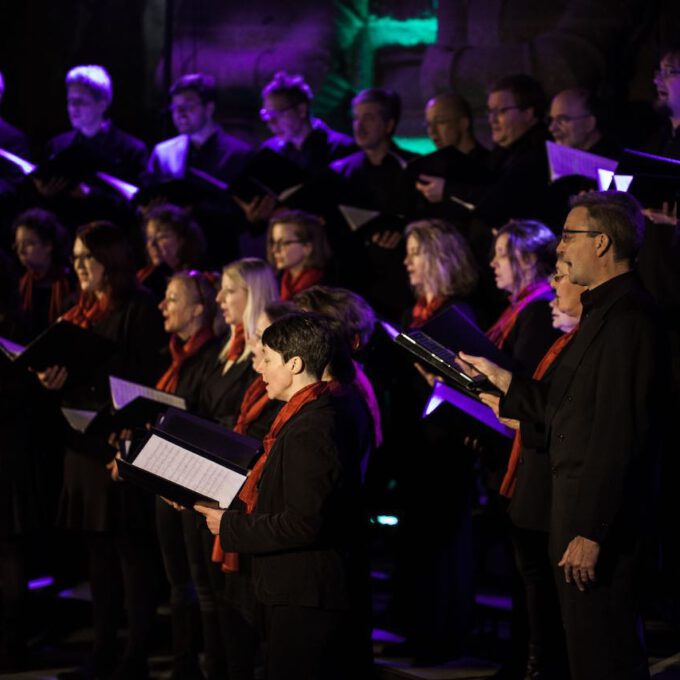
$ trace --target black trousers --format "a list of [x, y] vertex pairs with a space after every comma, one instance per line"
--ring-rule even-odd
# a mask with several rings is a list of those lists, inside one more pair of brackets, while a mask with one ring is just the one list
[[[566, 637], [570, 668], [573, 680], [646, 680], [650, 677], [640, 614], [642, 565], [642, 549], [640, 545], [636, 545], [627, 550], [613, 549], [606, 546], [602, 549], [596, 570], [597, 582], [584, 592], [579, 591], [576, 586], [565, 582], [563, 570], [555, 567], [555, 574]], [[552, 550], [551, 554], [554, 561], [558, 550]]]
[[263, 620], [266, 642], [266, 680], [344, 680], [361, 677], [355, 673], [350, 660], [357, 656], [347, 645], [351, 645], [349, 631], [350, 613], [342, 611], [331, 611], [291, 605], [263, 606]]
[[524, 529], [513, 525], [511, 531], [515, 563], [523, 585], [528, 633], [529, 653], [539, 658], [543, 669], [553, 669], [550, 676], [568, 677], [565, 668], [567, 664], [565, 643], [557, 592], [553, 574], [554, 570], [549, 557], [547, 532]]

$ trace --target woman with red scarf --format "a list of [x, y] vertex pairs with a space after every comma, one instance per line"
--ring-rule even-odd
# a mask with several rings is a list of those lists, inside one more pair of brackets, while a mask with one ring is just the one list
[[45, 210], [35, 208], [27, 211], [18, 216], [13, 225], [14, 247], [18, 258], [25, 271], [20, 280], [19, 285], [24, 324], [27, 339], [32, 339], [54, 322], [67, 308], [74, 288], [73, 275], [68, 265], [68, 249], [70, 245], [67, 232], [58, 221], [55, 215]]
[[201, 265], [205, 254], [205, 239], [202, 229], [186, 209], [169, 204], [156, 206], [145, 213], [142, 223], [142, 228], [147, 259], [147, 264], [137, 272], [137, 280], [152, 292], [157, 299], [162, 299], [166, 288], [166, 281], [173, 272], [192, 269]]
[[509, 295], [510, 304], [487, 332], [487, 337], [513, 360], [517, 370], [528, 373], [533, 371], [559, 333], [553, 329], [549, 303], [553, 296], [548, 279], [554, 267], [556, 238], [549, 228], [539, 222], [526, 220], [508, 222], [495, 236], [491, 264], [497, 288]]
[[300, 211], [290, 211], [271, 217], [267, 233], [267, 259], [281, 274], [281, 299], [285, 301], [290, 300], [299, 292], [321, 282], [324, 278], [325, 270], [331, 255], [326, 235], [324, 222], [320, 217]]
[[206, 518], [207, 527], [219, 538], [223, 551], [251, 555], [255, 595], [266, 633], [266, 677], [271, 680], [296, 677], [302, 680], [326, 680], [368, 677], [369, 668], [358, 667], [356, 641], [349, 629], [355, 600], [357, 542], [363, 532], [359, 470], [354, 452], [349, 450], [347, 431], [353, 427], [335, 408], [331, 384], [320, 379], [332, 356], [333, 334], [325, 321], [317, 315], [294, 314], [277, 321], [264, 332], [261, 369], [268, 396], [285, 403], [264, 440], [264, 452], [239, 494], [240, 509], [224, 511], [195, 506]]
[[[192, 513], [178, 513], [161, 498], [156, 498], [156, 524], [165, 570], [171, 590], [170, 594], [173, 652], [173, 676], [179, 678], [202, 678], [198, 660], [198, 637], [195, 622], [199, 608], [201, 616], [207, 677], [211, 680], [224, 676], [224, 654], [220, 637], [217, 613], [218, 604], [213, 596], [210, 578], [206, 570], [205, 550], [201, 536], [201, 529]], [[156, 384], [156, 388], [185, 398], [188, 411], [201, 415], [199, 407], [201, 386], [213, 374], [222, 372], [218, 359], [222, 343], [214, 334], [213, 327], [217, 311], [215, 287], [210, 276], [196, 271], [184, 271], [176, 274], [169, 280], [164, 298], [159, 307], [163, 315], [165, 331], [170, 334], [169, 351], [169, 366]]]
[[[468, 424], [453, 407], [444, 404], [426, 418], [422, 417], [432, 389], [414, 369], [411, 359], [400, 353], [394, 376], [387, 386], [392, 392], [392, 410], [386, 414], [385, 443], [391, 468], [383, 473], [383, 477], [396, 474], [402, 493], [399, 519], [395, 584], [395, 612], [407, 636], [407, 643], [418, 662], [431, 663], [456, 656], [455, 643], [470, 633], [474, 603], [472, 524], [472, 506], [475, 456], [463, 446], [462, 428]], [[477, 284], [478, 274], [469, 246], [455, 227], [442, 220], [431, 219], [410, 223], [406, 229], [406, 258], [404, 262], [416, 300], [414, 307], [404, 317], [404, 327], [419, 328], [451, 306], [455, 306], [472, 319], [476, 317], [468, 302]]]
[[265, 306], [277, 298], [276, 282], [271, 268], [265, 261], [255, 258], [243, 258], [224, 267], [217, 299], [224, 321], [229, 328], [229, 335], [221, 350], [219, 357], [220, 369], [204, 381], [199, 399], [200, 412], [230, 427], [234, 427], [246, 389], [255, 377], [251, 359], [251, 347], [246, 340], [254, 334], [257, 320]]
[[[155, 611], [153, 592], [155, 582], [153, 498], [131, 485], [113, 482], [114, 453], [105, 436], [89, 435], [71, 431], [67, 436], [63, 487], [58, 522], [65, 529], [78, 532], [89, 549], [89, 568], [93, 607], [95, 640], [93, 652], [81, 668], [64, 676], [76, 678], [112, 677], [121, 678], [146, 678], [148, 643]], [[129, 246], [121, 230], [109, 222], [94, 222], [78, 228], [73, 249], [73, 259], [80, 290], [79, 301], [62, 316], [61, 323], [72, 323], [110, 339], [117, 346], [113, 357], [94, 372], [88, 385], [66, 385], [68, 375], [64, 367], [52, 366], [38, 376], [45, 388], [62, 391], [62, 403], [82, 409], [99, 410], [110, 404], [108, 377], [113, 375], [144, 384], [155, 384], [161, 371], [159, 350], [165, 341], [160, 315], [149, 293], [137, 287]], [[128, 637], [123, 657], [117, 650], [116, 637], [120, 603], [118, 593], [121, 574], [128, 614]]]

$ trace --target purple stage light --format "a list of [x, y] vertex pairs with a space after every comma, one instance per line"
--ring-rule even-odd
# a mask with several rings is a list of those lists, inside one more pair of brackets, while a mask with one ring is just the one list
[[381, 642], [395, 644], [400, 644], [406, 641], [404, 637], [388, 631], [380, 629], [375, 628], [372, 632], [372, 640], [375, 642]]
[[483, 593], [477, 593], [475, 596], [475, 601], [477, 605], [499, 610], [508, 611], [512, 611], [512, 600], [510, 597]]
[[44, 576], [28, 581], [28, 590], [38, 590], [46, 588], [52, 586], [54, 583], [54, 578], [50, 576]]

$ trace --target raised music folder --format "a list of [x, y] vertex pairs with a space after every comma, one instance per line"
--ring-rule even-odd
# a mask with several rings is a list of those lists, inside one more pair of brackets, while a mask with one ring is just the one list
[[169, 424], [163, 416], [156, 427], [128, 449], [125, 458], [116, 460], [120, 477], [190, 509], [197, 502], [212, 504], [224, 509], [228, 508], [238, 493], [248, 475], [248, 467], [242, 464], [245, 459], [255, 460], [262, 450], [260, 441], [223, 428], [220, 436], [215, 436], [215, 424], [193, 415], [172, 411]]

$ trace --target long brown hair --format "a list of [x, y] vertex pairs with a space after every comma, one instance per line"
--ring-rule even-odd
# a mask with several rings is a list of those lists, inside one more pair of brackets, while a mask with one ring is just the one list
[[122, 230], [113, 223], [106, 221], [93, 221], [78, 228], [76, 232], [76, 239], [80, 239], [89, 252], [104, 268], [105, 282], [108, 288], [107, 293], [110, 300], [114, 304], [130, 295], [137, 287], [134, 263], [130, 246]]

